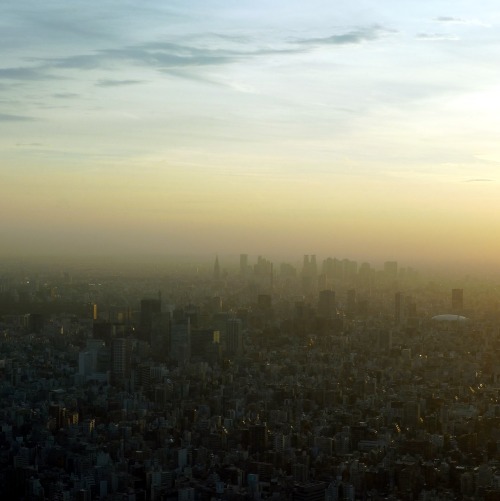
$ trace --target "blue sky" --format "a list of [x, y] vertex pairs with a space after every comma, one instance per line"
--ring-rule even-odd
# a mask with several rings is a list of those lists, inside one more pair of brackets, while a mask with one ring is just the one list
[[[492, 2], [449, 1], [407, 2], [382, 0], [377, 2], [286, 1], [80, 2], [3, 1], [0, 7], [0, 147], [3, 169], [0, 210], [13, 216], [7, 225], [3, 252], [121, 252], [240, 251], [285, 251], [360, 254], [368, 245], [376, 255], [412, 257], [418, 237], [434, 232], [436, 242], [424, 254], [442, 259], [459, 243], [464, 230], [454, 226], [457, 217], [488, 249], [500, 250], [488, 231], [495, 222], [497, 191], [500, 79], [496, 59], [499, 41], [499, 8]], [[434, 226], [438, 223], [452, 229], [446, 237]], [[171, 238], [159, 238], [157, 227], [166, 228]], [[473, 251], [465, 244], [463, 260]], [[333, 244], [326, 234], [339, 233]], [[142, 236], [130, 241], [130, 230]], [[311, 248], [303, 249], [305, 237]]]

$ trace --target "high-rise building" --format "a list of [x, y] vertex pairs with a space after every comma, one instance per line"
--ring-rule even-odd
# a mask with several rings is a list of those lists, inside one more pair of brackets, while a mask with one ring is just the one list
[[144, 341], [151, 343], [151, 334], [153, 322], [153, 317], [161, 312], [161, 299], [159, 298], [157, 299], [145, 299], [141, 300], [140, 309], [140, 325], [139, 338]]
[[189, 316], [187, 320], [181, 323], [172, 324], [170, 336], [170, 358], [177, 361], [180, 365], [186, 363], [190, 360], [191, 354], [191, 326]]
[[395, 295], [395, 322], [396, 324], [400, 324], [402, 322], [403, 318], [403, 294], [400, 292], [396, 292]]
[[245, 277], [247, 275], [248, 267], [248, 255], [246, 254], [240, 254], [240, 275], [241, 277]]
[[457, 289], [452, 289], [451, 294], [451, 302], [452, 312], [457, 314], [462, 312], [463, 310], [463, 289], [461, 289], [455, 288]]
[[242, 320], [235, 318], [227, 319], [225, 341], [226, 339], [226, 353], [230, 356], [236, 356], [241, 355], [243, 347], [242, 326]]
[[351, 318], [352, 318], [356, 315], [357, 311], [357, 299], [356, 290], [354, 289], [349, 289], [347, 292], [347, 315]]
[[249, 427], [249, 447], [252, 452], [264, 452], [267, 448], [267, 426], [265, 422], [260, 424], [254, 424]]
[[384, 274], [385, 274], [387, 278], [397, 278], [398, 272], [398, 265], [397, 261], [388, 261], [384, 263]]
[[129, 374], [130, 368], [130, 359], [131, 347], [130, 340], [125, 338], [116, 338], [112, 340], [111, 360], [112, 368], [112, 375], [114, 380], [121, 380]]
[[323, 290], [319, 292], [318, 311], [318, 316], [325, 318], [330, 318], [334, 317], [336, 313], [335, 298], [335, 292], [331, 290]]
[[153, 358], [157, 361], [166, 361], [169, 354], [170, 346], [171, 313], [169, 311], [165, 312], [156, 313], [152, 315], [151, 324], [150, 340]]
[[214, 266], [213, 272], [213, 276], [214, 280], [219, 280], [220, 278], [220, 267], [219, 263], [218, 256], [216, 256]]

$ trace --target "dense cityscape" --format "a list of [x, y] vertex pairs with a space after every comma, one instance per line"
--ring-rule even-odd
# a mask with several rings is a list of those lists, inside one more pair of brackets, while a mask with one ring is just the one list
[[305, 257], [297, 262], [273, 262], [265, 257], [244, 255], [230, 262], [215, 256], [209, 266], [183, 263], [148, 269], [39, 266], [23, 263], [2, 271], [0, 282], [0, 491], [3, 499], [46, 500], [322, 500], [500, 500], [500, 369], [499, 296], [495, 280], [437, 278], [390, 260], [378, 267], [348, 259]]

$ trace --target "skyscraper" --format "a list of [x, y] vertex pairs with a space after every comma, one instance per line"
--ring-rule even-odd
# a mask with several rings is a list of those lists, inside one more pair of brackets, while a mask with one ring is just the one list
[[235, 318], [227, 319], [226, 326], [226, 333], [225, 337], [226, 345], [226, 353], [230, 356], [236, 356], [241, 354], [243, 346], [242, 327], [242, 323], [240, 319]]
[[219, 263], [218, 256], [216, 256], [214, 266], [213, 272], [213, 276], [214, 280], [219, 280], [220, 278], [220, 267]]
[[318, 309], [318, 316], [325, 318], [332, 318], [336, 315], [335, 298], [335, 292], [331, 290], [323, 290], [319, 292]]
[[398, 265], [397, 261], [388, 261], [384, 263], [384, 274], [385, 274], [387, 278], [397, 278], [398, 272]]
[[240, 275], [241, 277], [245, 277], [247, 273], [248, 267], [248, 255], [246, 254], [240, 254]]
[[156, 299], [145, 299], [141, 300], [140, 319], [140, 330], [139, 335], [140, 339], [147, 342], [151, 343], [151, 333], [152, 329], [153, 317], [157, 314], [161, 313], [161, 302], [160, 298]]
[[396, 292], [395, 295], [395, 322], [396, 324], [400, 324], [402, 320], [403, 314], [403, 296], [401, 292]]
[[457, 289], [452, 289], [451, 294], [451, 302], [452, 312], [457, 314], [462, 313], [463, 309], [463, 289], [461, 289], [455, 288]]

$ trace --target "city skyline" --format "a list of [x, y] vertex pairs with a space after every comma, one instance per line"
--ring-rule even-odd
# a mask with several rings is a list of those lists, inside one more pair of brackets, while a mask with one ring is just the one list
[[81, 2], [4, 2], [0, 7], [3, 56], [0, 68], [0, 150], [2, 158], [0, 209], [4, 215], [0, 256], [165, 254], [169, 255], [262, 254], [297, 256], [309, 253], [381, 262], [392, 259], [410, 264], [498, 265], [500, 242], [495, 234], [499, 204], [497, 176], [500, 80], [495, 63], [500, 11], [492, 1], [476, 3], [443, 1], [407, 6], [394, 1], [345, 3], [280, 1], [279, 2], [192, 1], [180, 2], [113, 3]]

